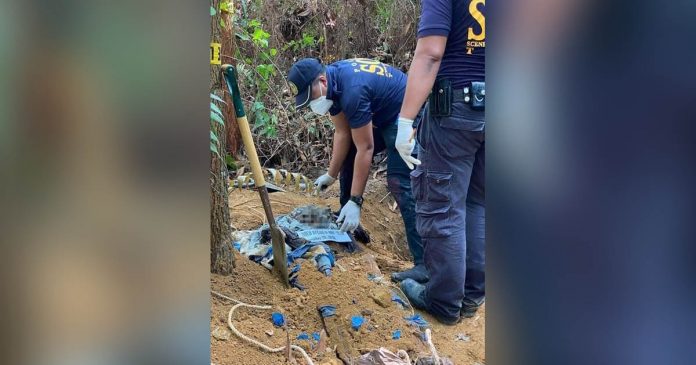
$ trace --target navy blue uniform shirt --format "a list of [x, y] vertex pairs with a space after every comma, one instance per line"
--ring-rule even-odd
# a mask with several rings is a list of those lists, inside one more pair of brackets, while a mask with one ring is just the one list
[[342, 111], [346, 116], [351, 128], [357, 128], [367, 125], [371, 120], [375, 127], [382, 127], [397, 120], [404, 95], [407, 79], [405, 74], [399, 70], [375, 60], [367, 59], [349, 59], [336, 62], [327, 66], [326, 70], [328, 86], [327, 98], [334, 101], [333, 105], [330, 110], [331, 115], [336, 115]]
[[464, 86], [468, 82], [485, 80], [485, 0], [422, 0], [422, 6], [418, 32], [418, 38], [422, 37], [436, 35], [448, 37], [444, 54], [437, 77], [451, 79], [453, 87], [459, 88]]

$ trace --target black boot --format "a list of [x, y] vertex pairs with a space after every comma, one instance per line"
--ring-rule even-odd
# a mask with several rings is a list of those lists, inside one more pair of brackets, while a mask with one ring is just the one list
[[474, 316], [478, 309], [483, 303], [479, 304], [467, 299], [462, 300], [462, 307], [460, 311], [460, 313], [461, 317], [466, 318], [471, 318]]
[[419, 264], [408, 270], [401, 272], [393, 273], [391, 276], [391, 280], [394, 282], [401, 282], [406, 279], [411, 279], [419, 283], [426, 283], [429, 279], [429, 275], [427, 270], [424, 264]]

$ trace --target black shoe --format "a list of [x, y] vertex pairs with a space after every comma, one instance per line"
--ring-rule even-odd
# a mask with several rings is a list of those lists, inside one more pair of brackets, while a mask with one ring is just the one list
[[393, 273], [391, 276], [391, 280], [394, 282], [401, 282], [407, 279], [410, 279], [422, 284], [427, 282], [429, 279], [429, 274], [424, 264], [419, 264], [408, 270], [401, 272]]
[[453, 326], [461, 322], [461, 317], [450, 318], [446, 317], [442, 317], [438, 315], [434, 314], [431, 313], [432, 316], [441, 323], [445, 325], [452, 326]]
[[447, 325], [455, 325], [461, 321], [460, 317], [450, 318], [441, 316], [430, 312], [427, 308], [425, 301], [425, 286], [411, 279], [404, 279], [400, 285], [402, 290], [412, 305], [416, 308], [427, 311], [429, 313], [437, 320], [441, 323]]
[[474, 302], [470, 300], [464, 299], [462, 303], [462, 309], [461, 307], [460, 313], [461, 317], [466, 318], [470, 318], [474, 317], [475, 314], [482, 303], [481, 304], [477, 304]]

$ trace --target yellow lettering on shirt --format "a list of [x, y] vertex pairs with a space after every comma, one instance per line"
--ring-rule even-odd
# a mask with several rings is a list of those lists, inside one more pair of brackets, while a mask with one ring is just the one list
[[475, 33], [473, 27], [468, 27], [468, 40], [481, 41], [485, 40], [485, 17], [482, 12], [478, 9], [478, 5], [481, 4], [485, 6], [485, 0], [472, 0], [469, 7], [469, 11], [471, 15], [477, 22], [481, 28], [481, 32], [478, 34]]

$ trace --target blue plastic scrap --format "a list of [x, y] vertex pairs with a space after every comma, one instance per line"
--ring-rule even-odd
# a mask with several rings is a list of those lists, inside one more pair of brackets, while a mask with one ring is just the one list
[[272, 319], [273, 323], [276, 327], [280, 327], [284, 325], [285, 324], [285, 320], [284, 316], [280, 313], [279, 312], [276, 312], [272, 313]]
[[336, 307], [331, 305], [325, 305], [318, 308], [322, 317], [325, 318], [333, 316], [336, 314]]
[[241, 243], [239, 242], [235, 242], [234, 241], [233, 246], [237, 251], [240, 251], [241, 249]]
[[353, 316], [351, 319], [351, 325], [352, 329], [357, 331], [360, 328], [364, 321], [364, 318], [360, 316]]
[[411, 325], [421, 327], [429, 327], [429, 323], [418, 314], [414, 314], [416, 315], [404, 317], [405, 320]]
[[393, 331], [392, 335], [392, 339], [400, 339], [401, 337], [401, 331], [397, 329], [398, 330]]
[[300, 284], [298, 280], [299, 276], [298, 273], [300, 270], [301, 266], [297, 263], [288, 273], [288, 278], [289, 284], [293, 287], [297, 288], [300, 290], [304, 290], [305, 288], [304, 286]]
[[392, 296], [392, 301], [393, 301], [400, 304], [405, 307], [408, 307], [408, 305], [402, 298], [397, 295], [393, 293]]
[[309, 340], [309, 335], [307, 333], [303, 332], [297, 336], [297, 340]]
[[321, 338], [319, 333], [318, 332], [314, 332], [312, 335], [312, 336], [315, 341], [319, 341], [320, 339]]
[[332, 274], [331, 268], [333, 264], [332, 265], [332, 260], [329, 254], [320, 254], [315, 257], [315, 260], [317, 264], [318, 270], [323, 273], [327, 276], [331, 276]]
[[325, 244], [321, 243], [313, 242], [315, 243], [308, 243], [303, 245], [288, 253], [288, 261], [293, 262], [298, 259], [303, 257], [309, 250], [316, 246], [321, 245], [327, 253], [331, 262], [332, 267], [336, 259], [333, 256], [331, 248]]

